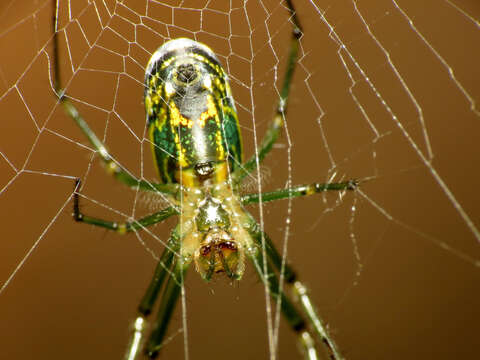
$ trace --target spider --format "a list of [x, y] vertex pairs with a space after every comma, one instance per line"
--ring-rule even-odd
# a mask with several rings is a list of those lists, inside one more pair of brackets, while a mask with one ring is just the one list
[[[73, 197], [73, 217], [75, 221], [108, 229], [121, 234], [141, 230], [173, 216], [179, 217], [156, 267], [152, 280], [140, 304], [125, 359], [133, 360], [145, 354], [154, 359], [161, 349], [173, 311], [178, 300], [185, 273], [192, 262], [205, 282], [221, 274], [232, 280], [240, 280], [245, 268], [245, 259], [250, 260], [274, 300], [281, 302], [280, 309], [287, 322], [297, 335], [304, 357], [311, 360], [318, 358], [314, 337], [320, 338], [321, 350], [328, 359], [341, 359], [340, 352], [314, 308], [307, 291], [290, 265], [283, 262], [282, 257], [271, 240], [244, 206], [249, 204], [305, 196], [329, 190], [354, 190], [359, 185], [357, 180], [335, 183], [312, 183], [264, 193], [239, 194], [239, 185], [263, 160], [270, 151], [281, 132], [285, 118], [292, 75], [295, 68], [302, 29], [291, 0], [286, 1], [293, 27], [287, 66], [275, 114], [256, 154], [244, 162], [239, 124], [227, 74], [213, 51], [204, 44], [185, 38], [174, 39], [166, 42], [153, 54], [146, 67], [144, 98], [149, 138], [160, 181], [153, 183], [135, 178], [114, 161], [104, 145], [90, 128], [61, 87], [59, 65], [58, 38], [56, 28], [59, 0], [53, 0], [54, 64], [54, 82], [55, 94], [67, 115], [73, 119], [103, 161], [106, 171], [119, 181], [132, 188], [163, 194], [172, 205], [155, 213], [134, 221], [116, 222], [89, 216], [80, 212], [79, 199], [80, 180], [76, 179]], [[147, 318], [159, 297], [160, 301], [156, 320], [148, 337], [146, 333]], [[285, 282], [291, 289], [291, 295], [287, 295], [280, 287], [278, 275], [282, 271]]]

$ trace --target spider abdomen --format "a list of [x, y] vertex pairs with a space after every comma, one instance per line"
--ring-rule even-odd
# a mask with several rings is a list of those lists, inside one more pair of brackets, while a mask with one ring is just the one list
[[[242, 145], [239, 125], [227, 75], [212, 50], [202, 44], [186, 38], [180, 38], [165, 43], [154, 53], [148, 64], [145, 79], [145, 104], [151, 143], [160, 178], [163, 183], [181, 183], [188, 187], [198, 186], [207, 176], [217, 183], [225, 181], [229, 171], [233, 171], [242, 161]], [[210, 167], [210, 172], [198, 172], [198, 168], [205, 170], [205, 163]]]

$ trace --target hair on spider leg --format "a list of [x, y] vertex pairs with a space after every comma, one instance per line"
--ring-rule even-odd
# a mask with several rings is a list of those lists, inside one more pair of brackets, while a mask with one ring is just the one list
[[156, 211], [157, 209], [166, 207], [171, 205], [171, 201], [166, 198], [164, 194], [151, 191], [153, 192], [138, 192], [137, 196], [138, 202], [140, 205], [150, 212]]
[[261, 165], [258, 170], [254, 172], [247, 177], [245, 179], [240, 185], [239, 187], [241, 191], [250, 192], [257, 191], [259, 182], [261, 185], [265, 185], [269, 183], [271, 179], [272, 172], [270, 167], [265, 165]]

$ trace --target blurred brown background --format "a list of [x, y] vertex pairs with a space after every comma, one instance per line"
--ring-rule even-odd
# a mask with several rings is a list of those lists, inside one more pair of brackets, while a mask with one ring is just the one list
[[[374, 1], [346, 1], [320, 0], [312, 2], [294, 1], [304, 28], [301, 65], [297, 67], [288, 114], [288, 130], [265, 163], [270, 175], [260, 184], [265, 191], [284, 187], [290, 178], [293, 184], [327, 180], [336, 171], [336, 179], [373, 177], [357, 193], [331, 194], [292, 201], [290, 216], [287, 201], [263, 205], [265, 229], [282, 248], [289, 218], [288, 257], [310, 289], [314, 301], [347, 359], [471, 359], [478, 353], [480, 238], [473, 232], [479, 227], [478, 160], [480, 81], [480, 6], [477, 0], [420, 1]], [[73, 177], [83, 177], [83, 212], [112, 219], [148, 214], [161, 204], [127, 189], [106, 175], [81, 132], [56, 104], [48, 81], [51, 55], [51, 1], [9, 1], [0, 8], [0, 223], [3, 229], [0, 244], [0, 284], [10, 281], [0, 294], [0, 357], [11, 359], [120, 359], [124, 351], [130, 323], [156, 263], [147, 247], [158, 255], [174, 223], [170, 221], [152, 228], [153, 236], [143, 233], [121, 236], [71, 220]], [[145, 131], [142, 91], [143, 69], [152, 53], [167, 38], [189, 36], [208, 44], [220, 57], [231, 77], [243, 132], [246, 157], [252, 154], [274, 112], [276, 95], [286, 60], [290, 29], [286, 10], [276, 1], [164, 1], [162, 5], [152, 1], [80, 1], [60, 2], [62, 76], [69, 95], [77, 99], [79, 110], [115, 156], [132, 173], [150, 180], [156, 179]], [[249, 266], [243, 280], [232, 285], [221, 279], [206, 285], [192, 269], [185, 284], [189, 358], [194, 359], [267, 359], [268, 349], [264, 289]], [[178, 305], [170, 330], [170, 338], [161, 359], [183, 359], [182, 307]], [[282, 359], [299, 359], [293, 335], [282, 321], [277, 356]], [[258, 206], [249, 209], [259, 219]], [[255, 180], [248, 191], [258, 190]], [[460, 215], [464, 210], [472, 224]], [[370, 35], [361, 18], [370, 26]], [[340, 51], [339, 38], [346, 48]]]

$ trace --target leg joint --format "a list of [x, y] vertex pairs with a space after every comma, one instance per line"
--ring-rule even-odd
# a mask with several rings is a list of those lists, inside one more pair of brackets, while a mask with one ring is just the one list
[[303, 33], [300, 27], [296, 26], [295, 27], [292, 32], [293, 38], [297, 40], [298, 40], [302, 37]]

